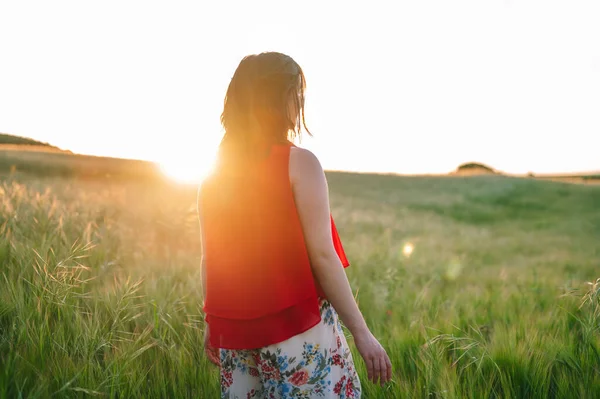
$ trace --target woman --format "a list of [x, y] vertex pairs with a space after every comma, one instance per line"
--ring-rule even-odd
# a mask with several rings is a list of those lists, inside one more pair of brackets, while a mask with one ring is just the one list
[[211, 361], [220, 366], [222, 398], [359, 398], [361, 386], [338, 316], [352, 334], [357, 348], [366, 363], [369, 379], [382, 384], [391, 379], [391, 363], [384, 349], [369, 330], [355, 302], [344, 268], [349, 266], [329, 208], [328, 189], [324, 172], [318, 160], [311, 152], [294, 146], [290, 141], [299, 136], [304, 120], [304, 101], [305, 79], [300, 66], [290, 57], [280, 53], [271, 52], [245, 57], [238, 66], [227, 90], [221, 121], [225, 130], [219, 151], [219, 160], [212, 175], [205, 180], [199, 189], [198, 204], [202, 241], [202, 269], [205, 321], [205, 352]]

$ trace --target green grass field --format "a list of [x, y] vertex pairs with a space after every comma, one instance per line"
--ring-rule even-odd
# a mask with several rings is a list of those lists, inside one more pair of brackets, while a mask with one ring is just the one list
[[[600, 284], [588, 285], [600, 276], [600, 185], [580, 185], [496, 176], [462, 177], [403, 177], [329, 173], [332, 210], [352, 265], [347, 272], [367, 322], [387, 349], [394, 366], [394, 382], [382, 389], [367, 382], [362, 361], [354, 351], [366, 398], [600, 398]], [[110, 179], [104, 173], [82, 176], [83, 160], [74, 172], [37, 176], [13, 171], [0, 176], [0, 398], [94, 397], [127, 398], [219, 398], [218, 372], [202, 355], [201, 295], [199, 233], [195, 210], [196, 188], [170, 183], [162, 179], [133, 179], [127, 164], [121, 165], [123, 179]], [[43, 167], [28, 172], [45, 173]]]

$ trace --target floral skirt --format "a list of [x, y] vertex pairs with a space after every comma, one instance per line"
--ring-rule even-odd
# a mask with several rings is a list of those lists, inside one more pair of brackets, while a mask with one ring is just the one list
[[307, 331], [280, 343], [254, 350], [234, 350], [220, 349], [221, 375], [220, 373], [222, 398], [233, 399], [268, 398], [278, 399], [291, 398], [305, 399], [314, 398], [361, 398], [361, 385], [353, 363], [353, 359], [336, 312], [328, 301], [320, 300], [321, 322]]

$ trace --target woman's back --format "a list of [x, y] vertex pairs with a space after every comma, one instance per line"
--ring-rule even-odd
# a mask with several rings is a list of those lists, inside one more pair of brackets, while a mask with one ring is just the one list
[[[206, 283], [207, 289], [204, 310], [208, 318], [223, 327], [215, 327], [213, 338], [216, 344], [232, 348], [239, 347], [259, 347], [277, 342], [309, 328], [318, 322], [317, 299], [326, 296], [314, 280], [291, 181], [294, 173], [289, 169], [291, 152], [294, 146], [289, 144], [273, 145], [265, 158], [249, 164], [247, 169], [231, 170], [219, 170], [204, 182], [199, 193], [199, 207], [203, 208], [204, 254], [206, 261]], [[334, 247], [344, 266], [349, 266], [332, 217], [330, 217]], [[247, 321], [261, 319], [257, 334], [252, 334], [252, 323]], [[246, 330], [243, 339], [234, 331], [241, 328]], [[264, 328], [274, 333], [263, 334]]]
[[312, 279], [308, 256], [289, 181], [288, 166], [289, 146], [274, 145], [267, 159], [254, 163], [250, 169], [234, 173], [218, 173], [203, 185], [200, 198], [206, 213], [204, 222], [206, 234], [207, 279], [215, 284], [208, 286], [206, 305], [207, 311], [216, 316], [240, 319], [252, 319], [282, 310], [317, 293], [309, 283]]

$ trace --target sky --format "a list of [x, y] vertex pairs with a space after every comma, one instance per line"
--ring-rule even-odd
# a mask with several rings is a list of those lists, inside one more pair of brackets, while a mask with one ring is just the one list
[[492, 1], [268, 1], [54, 1], [0, 0], [0, 132], [34, 138], [79, 153], [151, 160], [177, 171], [203, 171], [210, 163], [223, 132], [219, 120], [227, 86], [242, 56], [265, 51], [281, 51], [291, 56], [302, 66], [307, 78], [306, 109], [307, 125], [314, 135], [299, 144], [316, 153], [325, 169], [408, 174], [448, 173], [464, 162], [480, 162], [507, 173], [568, 173], [600, 170], [600, 1]]

